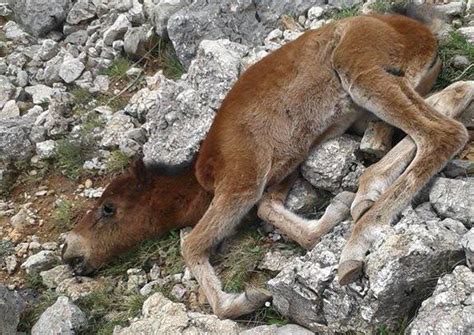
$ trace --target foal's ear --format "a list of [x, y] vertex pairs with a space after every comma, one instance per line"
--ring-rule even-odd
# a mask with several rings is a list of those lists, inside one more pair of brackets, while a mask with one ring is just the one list
[[143, 160], [143, 157], [139, 156], [133, 160], [130, 170], [131, 174], [133, 174], [138, 181], [140, 186], [144, 186], [146, 183], [148, 179], [148, 172], [146, 168], [145, 164]]

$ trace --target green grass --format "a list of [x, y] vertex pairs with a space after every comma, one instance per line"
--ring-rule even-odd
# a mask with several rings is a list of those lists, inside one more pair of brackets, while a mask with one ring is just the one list
[[71, 230], [74, 224], [73, 218], [74, 220], [74, 216], [73, 203], [67, 200], [63, 200], [59, 202], [59, 203], [52, 213], [55, 226], [63, 230]]
[[106, 166], [107, 172], [112, 174], [123, 173], [130, 163], [130, 158], [126, 155], [120, 150], [116, 150], [112, 151], [110, 156], [107, 161]]
[[129, 59], [124, 57], [120, 57], [120, 58], [115, 59], [111, 65], [106, 69], [100, 72], [103, 74], [116, 79], [119, 78], [126, 76], [126, 72], [131, 68], [132, 64], [132, 63]]
[[151, 63], [158, 68], [163, 70], [163, 74], [167, 77], [173, 79], [177, 79], [181, 77], [181, 75], [185, 73], [185, 68], [180, 62], [178, 58], [171, 42], [168, 42], [161, 39], [158, 42], [156, 46], [151, 53], [150, 57], [148, 57], [147, 62]]
[[360, 14], [360, 6], [358, 5], [354, 5], [354, 6], [342, 8], [342, 9], [334, 11], [332, 11], [326, 15], [325, 14], [326, 19], [330, 19], [339, 20], [347, 18], [356, 16]]
[[462, 35], [457, 32], [453, 32], [444, 40], [440, 42], [439, 55], [443, 63], [443, 68], [439, 76], [434, 89], [441, 89], [449, 85], [454, 81], [461, 80], [474, 80], [474, 67], [472, 67], [463, 74], [464, 70], [454, 68], [451, 63], [454, 56], [459, 55], [466, 56], [471, 64], [474, 63], [474, 45], [468, 42]]
[[83, 172], [82, 168], [85, 161], [90, 158], [92, 148], [90, 143], [85, 143], [88, 141], [80, 142], [74, 142], [67, 139], [59, 140], [56, 148], [55, 159], [55, 164], [58, 169], [66, 176], [71, 179], [77, 179]]
[[172, 231], [160, 238], [143, 242], [136, 248], [130, 252], [118, 257], [117, 260], [101, 269], [99, 273], [106, 276], [125, 276], [128, 268], [142, 268], [149, 269], [157, 261], [160, 265], [163, 276], [179, 273], [184, 271], [184, 262], [181, 256], [180, 249], [180, 240], [179, 231]]
[[[255, 231], [249, 231], [244, 234], [245, 235], [237, 237], [235, 243], [233, 240], [229, 251], [224, 254], [217, 257], [220, 262], [220, 267], [224, 269], [221, 274], [224, 290], [228, 292], [241, 292], [253, 277], [254, 281], [256, 278], [256, 267], [263, 258], [265, 250], [261, 245], [261, 237]], [[256, 279], [260, 282], [265, 280], [264, 279], [260, 280]]]
[[12, 242], [8, 240], [0, 240], [0, 258], [3, 258], [10, 255], [14, 253], [14, 246]]
[[90, 106], [90, 105], [94, 100], [94, 95], [91, 93], [86, 89], [78, 87], [74, 87], [70, 92], [72, 96], [72, 101], [74, 108], [75, 112], [77, 110], [83, 110]]

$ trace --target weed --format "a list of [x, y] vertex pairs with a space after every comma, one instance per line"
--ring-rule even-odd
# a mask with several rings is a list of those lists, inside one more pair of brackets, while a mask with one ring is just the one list
[[10, 255], [14, 253], [14, 246], [12, 242], [8, 240], [0, 240], [0, 258], [4, 259], [3, 258]]
[[261, 245], [261, 239], [258, 233], [250, 231], [236, 239], [235, 244], [233, 241], [228, 253], [219, 257], [221, 261], [220, 267], [225, 268], [222, 272], [223, 286], [225, 291], [232, 292], [241, 292], [254, 274], [257, 266], [263, 257], [264, 253], [264, 249]]
[[123, 173], [125, 169], [126, 169], [130, 162], [130, 158], [126, 155], [120, 150], [115, 150], [113, 151], [112, 151], [110, 156], [107, 161], [106, 168], [107, 168], [107, 172], [112, 174]]
[[97, 97], [96, 106], [103, 106], [105, 105], [109, 107], [115, 112], [124, 109], [127, 105], [130, 99], [124, 96], [116, 96], [112, 97], [108, 95], [103, 94]]
[[454, 68], [452, 62], [452, 58], [457, 55], [462, 55], [468, 58], [470, 64], [474, 63], [474, 45], [468, 42], [462, 35], [457, 32], [453, 32], [445, 39], [440, 42], [439, 55], [443, 63], [443, 68], [439, 76], [435, 86], [436, 89], [441, 89], [451, 84], [453, 81], [461, 79], [466, 80], [470, 80], [474, 79], [474, 67], [472, 67], [463, 73], [463, 70]]
[[121, 78], [125, 76], [127, 71], [131, 68], [132, 64], [130, 60], [127, 58], [121, 57], [116, 59], [115, 59], [111, 65], [106, 69], [101, 72], [101, 73], [110, 76], [108, 77], [117, 78], [115, 79]]
[[56, 226], [62, 230], [68, 230], [72, 229], [73, 225], [74, 214], [73, 205], [71, 201], [65, 200], [59, 202], [56, 208], [53, 212], [53, 219]]
[[360, 6], [356, 5], [355, 6], [343, 8], [335, 12], [331, 12], [329, 13], [327, 19], [332, 18], [330, 19], [338, 20], [347, 18], [359, 15]]
[[76, 179], [81, 175], [82, 171], [82, 167], [84, 163], [89, 157], [91, 153], [91, 148], [88, 144], [80, 142], [74, 142], [67, 139], [62, 140], [58, 141], [55, 154], [56, 158], [56, 165], [62, 172], [67, 177], [72, 179]]
[[91, 107], [93, 107], [92, 105], [94, 101], [94, 95], [91, 93], [86, 89], [78, 87], [76, 87], [71, 90], [73, 107], [75, 113], [77, 114], [81, 114], [86, 111]]
[[58, 295], [55, 291], [51, 290], [46, 290], [37, 297], [34, 302], [28, 305], [22, 313], [20, 317], [20, 322], [18, 326], [18, 331], [28, 333], [30, 332], [32, 327], [37, 321], [42, 313], [55, 302], [58, 297]]
[[162, 69], [165, 76], [172, 79], [176, 79], [180, 78], [185, 71], [184, 66], [180, 62], [177, 56], [173, 46], [170, 42], [160, 39], [151, 54], [147, 59], [147, 63], [148, 67], [152, 66], [155, 71], [155, 68]]

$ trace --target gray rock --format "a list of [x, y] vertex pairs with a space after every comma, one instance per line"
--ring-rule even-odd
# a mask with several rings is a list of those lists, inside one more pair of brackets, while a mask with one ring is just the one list
[[17, 328], [20, 318], [20, 314], [23, 309], [23, 302], [17, 292], [8, 290], [6, 286], [0, 284], [0, 334], [8, 335], [17, 333]]
[[453, 66], [458, 69], [463, 69], [470, 65], [470, 62], [468, 58], [464, 56], [460, 55], [457, 55], [453, 57], [452, 62]]
[[363, 172], [364, 168], [361, 162], [357, 160], [356, 153], [359, 147], [359, 142], [353, 137], [344, 135], [330, 140], [315, 148], [306, 160], [302, 165], [301, 169], [303, 177], [311, 183], [314, 187], [332, 192], [333, 193], [338, 193], [343, 190], [352, 191], [356, 191], [358, 178]]
[[258, 266], [259, 269], [267, 270], [277, 272], [281, 271], [287, 267], [292, 265], [292, 264], [299, 255], [293, 250], [276, 250], [272, 251], [268, 251]]
[[474, 223], [474, 178], [467, 178], [464, 180], [459, 180], [443, 178], [436, 178], [429, 193], [429, 198], [432, 205], [440, 217], [446, 217], [458, 220], [464, 223], [466, 226], [471, 227]]
[[33, 273], [38, 273], [49, 269], [53, 267], [59, 260], [56, 254], [51, 251], [44, 250], [27, 258], [25, 262], [21, 264], [21, 268], [25, 270], [28, 274]]
[[135, 57], [139, 57], [143, 56], [154, 46], [155, 36], [151, 26], [147, 25], [143, 25], [139, 27], [133, 27], [127, 30], [124, 37], [124, 51], [130, 56]]
[[313, 214], [322, 209], [324, 205], [326, 205], [330, 199], [328, 198], [328, 194], [325, 192], [316, 190], [309, 182], [302, 178], [298, 178], [290, 190], [287, 197], [285, 202], [285, 206], [291, 211], [298, 214]]
[[173, 43], [180, 61], [187, 67], [193, 58], [201, 41], [206, 40], [226, 39], [246, 45], [259, 45], [270, 31], [277, 27], [279, 18], [283, 15], [297, 15], [303, 13], [313, 6], [325, 2], [321, 0], [310, 0], [292, 1], [266, 0], [257, 1], [247, 0], [236, 2], [229, 0], [199, 0], [193, 2], [175, 13], [169, 18], [167, 28], [169, 37]]
[[13, 2], [13, 11], [15, 15], [17, 22], [21, 23], [25, 28], [29, 32], [36, 37], [40, 37], [45, 35], [62, 24], [65, 20], [68, 12], [71, 6], [71, 0], [17, 0]]
[[200, 143], [209, 129], [215, 114], [214, 110], [206, 106], [202, 101], [198, 93], [187, 83], [182, 81], [176, 82], [167, 79], [162, 75], [159, 80], [160, 84], [157, 94], [156, 109], [148, 112], [146, 119], [148, 120], [144, 126], [148, 133], [149, 138], [143, 147], [143, 152], [145, 157], [145, 161], [151, 161], [160, 162], [171, 165], [175, 165], [191, 161], [194, 155], [197, 151]]
[[[8, 274], [10, 274], [14, 273], [17, 267], [18, 263], [17, 259], [15, 255], [12, 255], [5, 257], [5, 264]], [[0, 328], [1, 330], [1, 326]]]
[[474, 26], [470, 26], [466, 27], [463, 27], [458, 29], [458, 32], [466, 38], [469, 43], [474, 43]]
[[74, 275], [71, 269], [68, 265], [59, 265], [49, 270], [40, 272], [40, 275], [45, 286], [52, 289], [57, 287], [61, 282], [65, 280], [73, 277]]
[[462, 177], [466, 177], [472, 175], [474, 175], [474, 161], [466, 160], [455, 159], [448, 162], [444, 170], [443, 171], [446, 176], [450, 178]]
[[21, 28], [17, 23], [13, 21], [9, 21], [4, 25], [3, 30], [5, 33], [5, 37], [9, 40], [11, 40], [17, 42], [26, 43], [29, 35], [24, 31]]
[[93, 82], [93, 87], [94, 88], [90, 89], [91, 93], [95, 93], [97, 92], [102, 93], [106, 93], [109, 89], [110, 82], [108, 76], [104, 75], [97, 75]]
[[72, 25], [76, 25], [84, 21], [90, 20], [96, 16], [97, 9], [96, 0], [78, 0], [72, 7], [67, 16], [66, 22]]
[[[87, 296], [94, 292], [99, 290], [103, 290], [105, 286], [103, 282], [99, 280], [93, 278], [85, 277], [80, 277], [76, 276], [74, 277], [65, 279], [60, 282], [56, 284], [56, 292], [62, 294], [66, 295], [74, 301]], [[108, 280], [108, 285], [110, 285], [112, 281]]]
[[5, 104], [0, 112], [0, 119], [4, 119], [17, 117], [20, 116], [20, 111], [17, 104], [15, 100], [10, 100], [5, 103]]
[[14, 95], [15, 91], [15, 87], [14, 86], [6, 76], [0, 75], [0, 109], [2, 109], [6, 103], [12, 99]]
[[170, 295], [179, 301], [182, 301], [185, 296], [187, 292], [186, 288], [181, 284], [175, 284], [172, 289], [170, 293]]
[[111, 46], [114, 41], [118, 40], [123, 38], [128, 29], [131, 28], [131, 24], [126, 15], [124, 14], [120, 14], [117, 18], [116, 20], [111, 27], [106, 30], [104, 34], [104, 44], [108, 46]]
[[71, 56], [67, 57], [65, 57], [59, 69], [59, 76], [68, 84], [73, 82], [80, 77], [85, 68], [84, 64], [79, 60], [78, 59]]
[[89, 36], [86, 30], [78, 30], [68, 35], [65, 40], [65, 43], [68, 43], [76, 45], [84, 45], [87, 41]]
[[37, 55], [42, 61], [47, 61], [57, 55], [59, 50], [58, 43], [50, 39], [46, 39], [42, 43]]
[[139, 291], [140, 288], [147, 283], [147, 277], [146, 273], [143, 269], [135, 268], [131, 268], [127, 270], [128, 281], [127, 279], [127, 289], [130, 291]]
[[440, 278], [435, 289], [432, 296], [423, 302], [415, 318], [409, 326], [405, 334], [410, 335], [435, 334], [472, 334], [474, 331], [474, 301], [473, 297], [474, 289], [474, 273], [465, 266], [457, 266], [451, 274], [447, 274]]
[[328, 4], [339, 9], [349, 8], [362, 3], [364, 1], [362, 0], [328, 0]]
[[223, 334], [230, 335], [235, 335], [239, 334], [239, 327], [236, 322], [229, 320], [220, 320], [214, 315], [207, 315], [199, 313], [187, 312], [185, 306], [180, 303], [175, 303], [166, 298], [160, 293], [155, 293], [144, 302], [142, 309], [142, 316], [137, 320], [132, 321], [130, 326], [124, 328], [117, 326], [114, 330], [113, 335], [157, 334], [170, 335], [174, 334], [193, 335], [203, 334], [212, 335], [219, 335]]
[[202, 41], [198, 49], [196, 57], [189, 68], [188, 75], [188, 80], [204, 102], [213, 109], [217, 110], [225, 96], [239, 76], [242, 66], [241, 58], [248, 52], [248, 48], [240, 44], [224, 39], [222, 40], [210, 41], [206, 40]]
[[54, 140], [49, 140], [45, 141], [36, 143], [36, 153], [40, 159], [46, 159], [50, 158], [54, 156], [57, 144]]
[[442, 13], [451, 17], [462, 16], [466, 8], [466, 3], [462, 1], [452, 1], [452, 2], [444, 4], [438, 5], [435, 7], [438, 12]]
[[41, 315], [39, 319], [32, 328], [31, 333], [33, 335], [52, 335], [56, 334], [67, 335], [75, 335], [79, 330], [87, 325], [87, 319], [85, 314], [74, 304], [70, 301], [68, 297], [60, 296], [53, 305], [46, 309]]
[[464, 235], [461, 241], [461, 244], [464, 249], [466, 257], [466, 263], [469, 268], [473, 271], [474, 271], [474, 231], [472, 228], [469, 232]]
[[10, 119], [0, 121], [0, 160], [4, 160], [8, 161], [13, 160], [20, 160], [27, 159], [33, 154], [33, 145], [28, 137], [32, 125], [29, 121], [22, 119]]
[[271, 325], [266, 325], [260, 326], [243, 331], [238, 335], [310, 335], [314, 334], [314, 333], [298, 325], [294, 324], [288, 324], [283, 326]]
[[127, 131], [132, 129], [135, 127], [133, 119], [122, 111], [120, 111], [115, 113], [105, 126], [104, 131], [103, 138], [102, 136], [101, 146], [105, 148], [110, 148], [118, 146], [125, 140]]
[[463, 256], [459, 240], [466, 230], [460, 222], [450, 219], [442, 221], [431, 214], [426, 214], [427, 208], [418, 211], [406, 209], [401, 220], [393, 227], [388, 227], [381, 233], [366, 260], [363, 278], [342, 288], [335, 277], [341, 251], [350, 233], [350, 227], [347, 221], [338, 226], [330, 233], [322, 238], [321, 242], [304, 257], [298, 259], [267, 284], [273, 295], [273, 302], [278, 311], [303, 326], [316, 332], [328, 333], [352, 331], [365, 333], [375, 331], [376, 325], [384, 324], [390, 327], [396, 327], [398, 320], [420, 303], [433, 289], [428, 283], [454, 266]]
[[153, 25], [157, 34], [162, 37], [167, 37], [167, 24], [170, 17], [175, 13], [184, 7], [190, 1], [186, 0], [145, 0], [144, 3], [146, 13]]
[[33, 102], [35, 104], [39, 104], [47, 102], [49, 102], [53, 93], [53, 89], [52, 88], [42, 84], [38, 84], [40, 85], [29, 86], [25, 88], [25, 91], [32, 96]]

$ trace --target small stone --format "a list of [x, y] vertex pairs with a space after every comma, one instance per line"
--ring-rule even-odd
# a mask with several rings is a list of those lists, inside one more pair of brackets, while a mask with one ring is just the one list
[[464, 56], [458, 55], [457, 55], [453, 57], [452, 62], [453, 66], [456, 68], [461, 70], [465, 68], [470, 65], [470, 62], [468, 58]]
[[100, 280], [87, 277], [82, 277], [78, 276], [63, 280], [57, 284], [56, 291], [58, 293], [64, 294], [71, 298], [74, 302], [80, 298], [87, 296], [96, 291], [102, 290], [107, 286], [105, 285], [110, 285], [111, 281], [110, 279]]
[[156, 280], [160, 278], [161, 276], [161, 270], [158, 264], [156, 263], [155, 263], [150, 270], [149, 275], [149, 276], [151, 280]]
[[43, 190], [41, 191], [35, 192], [35, 196], [40, 197], [47, 195], [48, 191], [47, 190]]
[[92, 180], [91, 179], [87, 179], [84, 184], [85, 188], [91, 188], [93, 184]]
[[140, 288], [147, 283], [147, 279], [146, 272], [142, 269], [136, 268], [132, 268], [127, 270], [128, 279], [127, 284], [127, 289], [130, 291], [139, 291]]
[[[17, 259], [15, 255], [12, 255], [5, 257], [5, 263], [8, 274], [10, 274], [10, 275], [16, 270], [18, 263]], [[1, 330], [1, 326], [0, 328]]]
[[321, 18], [325, 12], [325, 10], [324, 8], [319, 6], [314, 6], [316, 7], [313, 7], [308, 10], [308, 14], [307, 16], [309, 20], [315, 20]]
[[177, 284], [175, 285], [174, 285], [170, 293], [171, 295], [179, 301], [182, 301], [185, 296], [187, 292], [186, 288], [182, 285], [181, 284]]
[[47, 159], [53, 157], [55, 154], [57, 145], [56, 141], [52, 140], [47, 140], [45, 141], [36, 143], [36, 153], [40, 159]]
[[71, 58], [66, 58], [59, 68], [59, 76], [68, 84], [73, 82], [80, 77], [85, 68], [84, 64], [79, 60], [76, 58], [69, 57]]
[[5, 103], [5, 104], [0, 112], [0, 120], [3, 119], [16, 117], [20, 116], [20, 110], [15, 100], [10, 100]]
[[469, 268], [473, 271], [474, 271], [474, 231], [472, 228], [470, 231], [463, 236], [461, 240], [461, 244], [465, 252], [466, 256], [466, 262]]
[[45, 85], [40, 84], [33, 86], [29, 86], [25, 88], [25, 91], [32, 96], [34, 105], [35, 104], [39, 104], [47, 102], [49, 102], [53, 93], [53, 89], [52, 88]]
[[31, 335], [56, 334], [64, 334], [73, 335], [83, 328], [87, 327], [87, 320], [86, 316], [76, 305], [72, 303], [68, 297], [60, 296], [54, 304], [43, 312], [40, 317], [31, 330]]
[[116, 20], [110, 28], [105, 31], [104, 36], [104, 44], [110, 46], [111, 46], [114, 41], [120, 39], [122, 39], [127, 31], [131, 26], [130, 22], [125, 14], [120, 14], [117, 18]]
[[61, 282], [74, 276], [71, 268], [67, 265], [59, 265], [49, 270], [40, 272], [40, 275], [45, 286], [52, 289], [57, 287]]
[[58, 257], [56, 256], [54, 252], [50, 251], [43, 250], [38, 253], [31, 256], [21, 265], [21, 268], [26, 270], [27, 274], [33, 273], [37, 273], [51, 268], [58, 261]]

